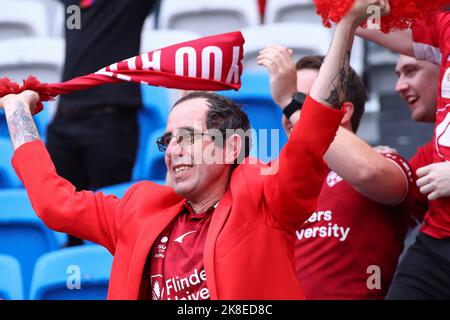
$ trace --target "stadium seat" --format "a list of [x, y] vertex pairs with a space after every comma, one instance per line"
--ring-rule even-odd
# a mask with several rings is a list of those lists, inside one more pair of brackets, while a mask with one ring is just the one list
[[167, 171], [165, 161], [165, 153], [161, 152], [158, 148], [156, 142], [157, 138], [163, 135], [165, 131], [165, 128], [160, 128], [162, 129], [157, 130], [150, 135], [145, 145], [145, 151], [143, 165], [139, 179], [140, 180], [165, 180]]
[[[326, 31], [327, 30], [332, 35], [334, 31], [331, 29], [327, 29], [323, 26], [321, 17], [316, 12], [315, 6], [312, 0], [267, 0], [265, 18], [265, 23], [267, 24], [291, 22], [302, 23], [311, 23], [316, 25]], [[365, 52], [364, 47], [364, 41], [360, 38], [355, 38], [353, 46], [350, 64], [356, 70], [358, 74], [362, 75], [364, 68], [364, 56]], [[314, 41], [316, 37], [309, 33], [303, 32], [299, 35], [304, 34], [310, 41]], [[329, 48], [331, 37], [325, 41], [328, 50], [328, 46]], [[322, 54], [326, 54], [325, 50]], [[299, 38], [297, 36], [293, 38]]]
[[86, 245], [77, 247], [63, 249], [43, 255], [37, 262], [33, 273], [33, 277], [30, 295], [30, 300], [106, 300], [111, 267], [113, 259], [112, 255], [103, 247], [96, 245]]
[[[0, 137], [0, 189], [9, 188], [18, 188], [22, 186], [21, 182], [17, 176], [11, 164], [11, 160], [13, 155], [14, 150], [12, 146], [11, 142], [8, 135], [8, 138], [4, 137]], [[0, 120], [1, 121], [5, 120]]]
[[241, 0], [237, 1], [219, 0], [212, 1], [208, 0], [191, 0], [187, 1], [171, 0], [164, 0], [161, 5], [161, 9], [159, 19], [159, 29], [169, 29], [188, 30], [196, 32], [204, 36], [208, 35], [233, 31], [260, 24], [259, 10], [257, 0]]
[[187, 41], [193, 40], [202, 37], [198, 33], [190, 31], [182, 30], [152, 30], [144, 29], [141, 35], [141, 48], [140, 50], [142, 53], [152, 51], [161, 48]]
[[331, 39], [331, 34], [321, 25], [309, 23], [280, 23], [243, 29], [242, 32], [246, 41], [244, 45], [244, 49], [245, 55], [243, 63], [245, 71], [251, 70], [266, 71], [264, 67], [258, 65], [256, 59], [260, 51], [270, 45], [277, 44], [285, 46], [293, 50], [295, 60], [303, 56], [313, 54], [319, 54], [324, 55], [328, 50]]
[[25, 190], [21, 189], [5, 189], [0, 191], [0, 254], [5, 254], [13, 256], [19, 261], [23, 275], [23, 280], [24, 292], [28, 292], [35, 261], [43, 254], [59, 248], [57, 238], [54, 232], [46, 227], [41, 220], [37, 217], [32, 208], [29, 201]]
[[[19, 82], [31, 75], [35, 76], [42, 82], [53, 83], [61, 80], [64, 57], [64, 39], [44, 37], [46, 38], [36, 38], [16, 39], [0, 41], [0, 77], [8, 77]], [[35, 120], [37, 127], [42, 139], [45, 139], [46, 127], [56, 106], [56, 102], [52, 101], [45, 104], [45, 110], [36, 116]], [[9, 137], [3, 111], [4, 110], [0, 110], [0, 137], [5, 136]]]
[[142, 85], [142, 98], [144, 107], [138, 111], [138, 117], [140, 131], [139, 134], [139, 145], [135, 162], [132, 179], [133, 181], [142, 180], [143, 175], [142, 172], [146, 155], [149, 151], [147, 147], [146, 143], [150, 135], [156, 130], [164, 127], [168, 117], [169, 109], [169, 90], [164, 88]]
[[97, 192], [101, 192], [106, 195], [114, 195], [119, 198], [122, 198], [127, 190], [134, 184], [137, 182], [127, 182], [129, 183], [125, 183], [104, 187], [97, 190], [95, 191]]
[[46, 10], [47, 23], [49, 32], [48, 35], [52, 37], [64, 37], [65, 19], [66, 15], [65, 8], [64, 4], [57, 0], [37, 0], [43, 4]]
[[30, 0], [0, 0], [0, 40], [22, 37], [42, 37], [48, 35], [48, 29], [46, 11], [44, 6], [40, 1]]
[[385, 48], [369, 42], [367, 44], [367, 77], [369, 90], [380, 95], [388, 94], [395, 94], [395, 87], [398, 79], [395, 70], [396, 65], [400, 55]]
[[155, 24], [156, 24], [155, 20], [155, 16], [154, 14], [150, 14], [146, 19], [144, 22], [142, 30], [155, 30]]
[[[138, 182], [128, 182], [130, 183], [116, 184], [118, 185], [108, 186], [97, 190], [97, 192], [101, 192], [106, 195], [114, 195], [119, 198], [122, 198], [125, 194], [128, 189], [133, 185], [137, 183]], [[161, 185], [165, 185], [165, 181], [163, 180], [155, 180], [151, 182], [153, 182]]]
[[37, 37], [35, 38], [25, 38], [0, 41], [0, 77], [8, 77], [16, 81], [21, 81], [30, 75], [34, 75], [42, 82], [52, 83], [59, 82], [61, 78], [64, 59], [64, 40], [60, 38]]
[[56, 103], [55, 101], [51, 101], [49, 102], [44, 102], [44, 109], [39, 113], [33, 117], [41, 140], [46, 141], [46, 138], [47, 128], [51, 120], [56, 107]]
[[0, 300], [20, 300], [24, 299], [23, 291], [22, 278], [19, 262], [15, 258], [11, 256], [5, 255], [0, 254]]
[[357, 37], [356, 36], [353, 43], [352, 50], [350, 60], [350, 64], [354, 70], [359, 74], [357, 75], [363, 76], [363, 74], [365, 70], [365, 42], [366, 41], [361, 38]]
[[5, 115], [4, 110], [0, 110], [0, 138], [4, 138], [6, 139], [10, 137], [9, 134], [7, 123], [5, 117]]
[[312, 0], [267, 0], [266, 4], [265, 17], [265, 23], [267, 24], [285, 22], [309, 22], [319, 24], [323, 23], [321, 17], [317, 15], [315, 6]]
[[223, 91], [222, 94], [232, 99], [239, 104], [243, 106], [244, 111], [248, 114], [251, 123], [251, 127], [256, 130], [256, 135], [253, 136], [253, 142], [251, 155], [256, 156], [262, 161], [266, 162], [272, 159], [277, 158], [282, 147], [286, 143], [287, 139], [281, 124], [282, 114], [281, 109], [273, 102], [270, 91], [270, 86], [269, 77], [267, 72], [247, 72], [242, 75], [242, 88], [238, 91]]

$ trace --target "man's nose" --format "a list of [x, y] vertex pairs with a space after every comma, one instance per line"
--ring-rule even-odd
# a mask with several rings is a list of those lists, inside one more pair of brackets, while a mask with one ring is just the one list
[[167, 155], [173, 158], [173, 157], [177, 157], [182, 156], [182, 152], [183, 148], [177, 143], [175, 138], [172, 138], [170, 141], [168, 146], [166, 150], [166, 155]]
[[396, 88], [395, 88], [398, 93], [401, 93], [407, 90], [408, 90], [409, 86], [408, 82], [401, 78], [399, 78], [396, 84]]

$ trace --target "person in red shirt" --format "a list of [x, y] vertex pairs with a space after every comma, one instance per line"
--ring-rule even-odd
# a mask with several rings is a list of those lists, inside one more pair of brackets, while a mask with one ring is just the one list
[[[108, 293], [110, 299], [303, 299], [304, 295], [296, 279], [294, 260], [295, 231], [315, 208], [326, 169], [322, 158], [334, 138], [342, 117], [343, 89], [349, 76], [348, 53], [356, 28], [367, 16], [367, 8], [374, 0], [357, 0], [346, 18], [339, 23], [327, 58], [304, 104], [302, 116], [293, 129], [290, 138], [277, 159], [270, 166], [248, 160], [249, 140], [243, 133], [249, 128], [248, 118], [236, 104], [226, 98], [210, 93], [191, 93], [178, 101], [170, 113], [165, 133], [158, 141], [159, 148], [164, 151], [172, 188], [144, 182], [133, 185], [121, 199], [87, 191], [77, 192], [71, 184], [57, 175], [55, 168], [43, 144], [39, 139], [31, 114], [38, 98], [36, 93], [26, 91], [18, 95], [9, 95], [0, 99], [0, 107], [4, 108], [15, 152], [11, 162], [27, 190], [31, 202], [36, 212], [49, 227], [105, 246], [114, 256]], [[383, 8], [383, 14], [388, 13], [388, 8]]]
[[[422, 193], [428, 194], [430, 202], [423, 226], [415, 244], [409, 249], [405, 258], [406, 262], [401, 264], [387, 298], [392, 299], [403, 299], [450, 298], [450, 251], [450, 200], [448, 196], [444, 197], [437, 192], [437, 186], [443, 178], [439, 173], [444, 171], [446, 163], [450, 161], [450, 150], [448, 125], [450, 121], [450, 115], [449, 111], [450, 103], [450, 10], [446, 9], [437, 14], [431, 25], [427, 25], [423, 22], [417, 21], [412, 30], [399, 31], [386, 35], [374, 30], [358, 29], [358, 35], [403, 54], [440, 65], [440, 72], [439, 77], [435, 83], [429, 82], [429, 87], [423, 89], [432, 92], [437, 91], [435, 104], [436, 108], [435, 119], [435, 132], [433, 141], [419, 150], [417, 155], [411, 161], [417, 174], [420, 178], [417, 183]], [[413, 105], [417, 103], [417, 95], [409, 95], [408, 104]]]
[[[450, 265], [450, 247], [445, 245], [446, 241], [434, 238], [426, 234], [427, 224], [425, 223], [420, 229], [415, 242], [409, 249], [400, 263], [386, 299], [441, 299], [450, 297], [449, 287], [450, 283], [449, 273], [445, 271]], [[401, 55], [396, 67], [396, 71], [399, 76], [396, 89], [410, 108], [412, 120], [420, 122], [435, 122], [436, 112], [439, 72], [439, 66], [425, 60], [419, 60], [405, 55]], [[448, 162], [434, 162], [435, 142], [431, 141], [418, 149], [416, 153], [409, 162], [413, 171], [417, 172], [418, 179], [417, 184], [420, 189], [421, 194], [417, 194], [409, 199], [408, 204], [414, 203], [407, 208], [413, 208], [419, 203], [426, 204], [428, 211], [424, 217], [428, 217], [433, 209], [433, 200], [450, 196], [450, 171]], [[431, 202], [423, 202], [427, 200]]]
[[[308, 299], [384, 299], [394, 274], [398, 259], [403, 247], [403, 243], [410, 221], [408, 214], [399, 205], [407, 194], [413, 179], [412, 173], [406, 161], [395, 153], [386, 153], [380, 154], [354, 134], [358, 129], [367, 99], [366, 89], [360, 77], [351, 69], [343, 106], [345, 114], [336, 138], [325, 156], [329, 169], [323, 184], [316, 209], [311, 216], [296, 232], [297, 239], [295, 248], [296, 270], [298, 279]], [[295, 104], [301, 94], [308, 95], [323, 63], [323, 56], [308, 56], [301, 59], [295, 65], [288, 49], [278, 46], [272, 46], [262, 50], [258, 60], [269, 69], [271, 80], [271, 89], [274, 100], [282, 107]], [[300, 103], [289, 121], [286, 115], [283, 116], [283, 126], [288, 136], [300, 115]]]

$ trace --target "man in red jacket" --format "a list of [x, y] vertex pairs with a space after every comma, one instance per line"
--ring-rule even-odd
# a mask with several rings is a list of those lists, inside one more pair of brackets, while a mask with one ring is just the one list
[[57, 175], [48, 153], [39, 138], [30, 113], [37, 99], [36, 94], [31, 92], [7, 96], [0, 100], [0, 106], [4, 108], [15, 151], [12, 162], [15, 169], [27, 189], [33, 208], [49, 227], [105, 246], [114, 256], [108, 295], [109, 299], [301, 299], [304, 295], [296, 279], [294, 263], [294, 251], [295, 231], [315, 208], [326, 169], [322, 158], [332, 141], [343, 115], [340, 109], [349, 72], [349, 52], [356, 27], [366, 18], [367, 8], [373, 0], [357, 0], [348, 16], [339, 23], [328, 56], [304, 105], [302, 114], [279, 158], [269, 166], [262, 164], [236, 163], [246, 152], [246, 137], [241, 133], [248, 128], [248, 119], [238, 106], [223, 97], [206, 93], [193, 93], [177, 102], [169, 115], [166, 133], [158, 141], [159, 148], [165, 151], [165, 158], [173, 189], [142, 181], [130, 188], [122, 199], [93, 192], [77, 192], [71, 184]]

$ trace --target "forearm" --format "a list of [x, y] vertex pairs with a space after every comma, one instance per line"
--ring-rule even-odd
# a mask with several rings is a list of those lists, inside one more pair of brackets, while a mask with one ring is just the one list
[[297, 226], [304, 222], [315, 209], [318, 196], [327, 172], [323, 157], [333, 139], [342, 119], [343, 113], [323, 105], [308, 97], [302, 110], [302, 115], [292, 132], [287, 143], [283, 148], [278, 159], [277, 173], [267, 177], [265, 185], [265, 196], [278, 222], [286, 226]]
[[349, 19], [343, 19], [337, 26], [335, 32], [329, 51], [321, 68], [318, 76], [311, 90], [310, 94], [313, 99], [332, 108], [339, 109], [344, 99], [345, 93], [345, 89], [348, 84], [349, 64], [350, 54], [357, 24]]
[[410, 29], [395, 31], [386, 34], [378, 30], [371, 30], [364, 28], [359, 27], [356, 32], [358, 36], [394, 51], [398, 53], [414, 57], [413, 44], [412, 33]]
[[329, 168], [338, 174], [355, 188], [359, 192], [366, 197], [377, 202], [390, 205], [399, 203], [404, 197], [408, 189], [408, 184], [405, 176], [402, 170], [397, 164], [378, 153], [369, 145], [353, 133], [341, 127], [335, 139], [331, 145], [324, 158], [327, 163]]
[[4, 105], [5, 115], [10, 135], [14, 150], [16, 150], [25, 143], [40, 139], [37, 129], [30, 111], [30, 107], [28, 106], [22, 101], [18, 99], [11, 99], [6, 101]]

